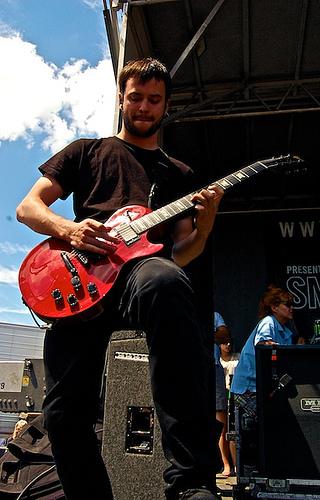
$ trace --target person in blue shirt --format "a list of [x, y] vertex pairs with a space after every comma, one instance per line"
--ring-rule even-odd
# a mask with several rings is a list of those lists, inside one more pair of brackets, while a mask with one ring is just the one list
[[258, 469], [258, 450], [256, 390], [256, 369], [255, 346], [259, 344], [268, 344], [273, 345], [278, 344], [287, 345], [295, 343], [295, 333], [286, 325], [293, 320], [293, 296], [287, 291], [278, 287], [270, 286], [261, 298], [259, 305], [259, 321], [248, 338], [241, 352], [239, 362], [235, 370], [230, 389], [233, 394], [235, 409], [235, 425], [236, 435], [241, 438], [237, 440], [237, 471], [243, 468], [243, 473], [249, 475]]
[[258, 344], [282, 344], [286, 345], [294, 343], [295, 334], [285, 325], [293, 319], [293, 297], [289, 292], [281, 288], [270, 286], [261, 298], [259, 306], [259, 321], [247, 340], [241, 352], [240, 358], [234, 374], [231, 386], [231, 392], [234, 393], [234, 399], [236, 407], [240, 405], [248, 416], [256, 417], [256, 373], [255, 346]]

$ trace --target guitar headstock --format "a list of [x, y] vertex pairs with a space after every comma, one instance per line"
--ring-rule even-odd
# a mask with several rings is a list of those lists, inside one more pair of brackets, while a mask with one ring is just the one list
[[297, 155], [290, 154], [284, 155], [282, 155], [278, 157], [274, 157], [264, 160], [263, 160], [259, 162], [263, 164], [268, 168], [296, 165], [303, 163], [303, 160]]
[[307, 172], [307, 168], [303, 159], [297, 155], [293, 154], [284, 155], [277, 157], [273, 157], [266, 160], [260, 161], [266, 168], [275, 169], [275, 171], [278, 167], [277, 173], [283, 172], [286, 175], [293, 175], [302, 174]]

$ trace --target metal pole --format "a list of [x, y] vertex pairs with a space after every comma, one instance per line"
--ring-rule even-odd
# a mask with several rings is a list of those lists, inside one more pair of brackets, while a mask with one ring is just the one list
[[226, 0], [218, 0], [216, 4], [209, 14], [206, 19], [191, 40], [173, 67], [170, 72], [172, 78], [183, 62], [197, 43], [202, 35], [225, 1]]
[[[124, 65], [125, 51], [126, 40], [127, 36], [128, 24], [128, 16], [129, 2], [123, 4], [122, 11], [122, 21], [119, 38], [119, 50], [118, 54], [117, 75], [117, 83], [118, 81], [118, 77]], [[115, 106], [113, 128], [113, 133], [117, 134], [119, 130], [120, 115], [118, 90], [116, 93]]]

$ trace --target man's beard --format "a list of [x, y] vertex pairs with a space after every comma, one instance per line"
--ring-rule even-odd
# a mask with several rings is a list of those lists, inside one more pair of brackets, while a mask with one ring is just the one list
[[141, 130], [135, 126], [133, 120], [125, 113], [123, 113], [123, 120], [126, 130], [132, 135], [137, 137], [146, 138], [150, 137], [156, 133], [159, 129], [161, 125], [164, 118], [165, 114], [157, 121], [152, 124], [149, 129], [143, 130]]

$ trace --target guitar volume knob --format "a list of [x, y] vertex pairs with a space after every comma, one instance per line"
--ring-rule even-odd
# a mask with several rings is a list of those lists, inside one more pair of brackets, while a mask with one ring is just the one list
[[76, 275], [71, 278], [71, 283], [73, 287], [76, 291], [80, 289], [82, 286], [81, 281], [78, 275]]
[[55, 301], [58, 301], [62, 299], [62, 294], [60, 290], [59, 289], [55, 289], [53, 290], [52, 290], [51, 294]]
[[78, 303], [78, 299], [73, 294], [69, 294], [67, 297], [67, 300], [70, 306], [73, 307]]
[[89, 293], [89, 295], [93, 296], [94, 295], [98, 292], [97, 287], [94, 283], [91, 282], [87, 284], [87, 289]]

